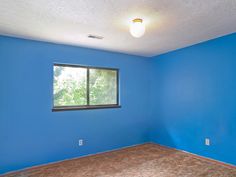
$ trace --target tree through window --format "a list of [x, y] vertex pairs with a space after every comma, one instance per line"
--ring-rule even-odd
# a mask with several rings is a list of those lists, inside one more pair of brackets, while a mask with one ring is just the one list
[[93, 67], [80, 66], [76, 65], [54, 64], [53, 102], [53, 110], [78, 109], [105, 108], [106, 107], [119, 107], [118, 98], [118, 69], [103, 68]]

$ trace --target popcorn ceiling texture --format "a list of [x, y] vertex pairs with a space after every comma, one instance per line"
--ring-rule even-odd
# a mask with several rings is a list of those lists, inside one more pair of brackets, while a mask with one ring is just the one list
[[[38, 40], [88, 47], [131, 54], [145, 56], [152, 56], [187, 46], [224, 35], [236, 32], [236, 0], [137, 0], [98, 0], [92, 0], [88, 1], [80, 0], [70, 0], [69, 2], [65, 0], [21, 0], [17, 1], [13, 0], [0, 0], [0, 34]], [[146, 33], [142, 38], [136, 39], [129, 34], [129, 22], [136, 17], [143, 18], [147, 26]], [[104, 36], [104, 40], [97, 40], [86, 38], [90, 34]]]
[[236, 167], [225, 165], [189, 154], [157, 145], [155, 144], [145, 144], [138, 146], [91, 156], [57, 163], [40, 167], [33, 168], [23, 171], [6, 175], [4, 177], [236, 177]]

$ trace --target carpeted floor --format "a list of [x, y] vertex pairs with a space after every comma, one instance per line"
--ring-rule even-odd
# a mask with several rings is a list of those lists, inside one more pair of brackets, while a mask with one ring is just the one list
[[36, 167], [19, 172], [6, 175], [4, 177], [236, 177], [236, 167], [226, 165], [205, 159], [186, 153], [167, 148], [153, 144], [146, 144], [115, 151], [76, 159], [66, 161], [40, 167]]

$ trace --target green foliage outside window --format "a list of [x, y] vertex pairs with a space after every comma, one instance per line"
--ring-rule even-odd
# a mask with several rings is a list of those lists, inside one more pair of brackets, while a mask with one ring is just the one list
[[[84, 106], [88, 104], [91, 105], [106, 105], [117, 104], [117, 70], [100, 69], [79, 67], [75, 67], [55, 65], [54, 68], [54, 106]], [[87, 76], [87, 71], [89, 71], [89, 79]], [[87, 95], [88, 89], [90, 91]], [[87, 96], [89, 94], [89, 101]], [[90, 82], [87, 84], [88, 80]], [[89, 87], [87, 90], [87, 85]]]
[[112, 70], [91, 69], [90, 69], [90, 83], [89, 81], [90, 89], [89, 87], [90, 93], [90, 104], [93, 105], [115, 104], [116, 104], [117, 100], [116, 101], [117, 92], [116, 94], [117, 88], [115, 87], [117, 87], [116, 83], [117, 81], [117, 77], [116, 76], [117, 72]]

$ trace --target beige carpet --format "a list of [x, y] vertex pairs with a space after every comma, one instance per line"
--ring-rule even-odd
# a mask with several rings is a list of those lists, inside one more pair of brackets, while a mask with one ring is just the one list
[[115, 151], [87, 157], [70, 160], [45, 166], [32, 168], [27, 170], [7, 175], [4, 176], [9, 177], [236, 177], [236, 167], [221, 164], [185, 153], [153, 144], [146, 144]]

